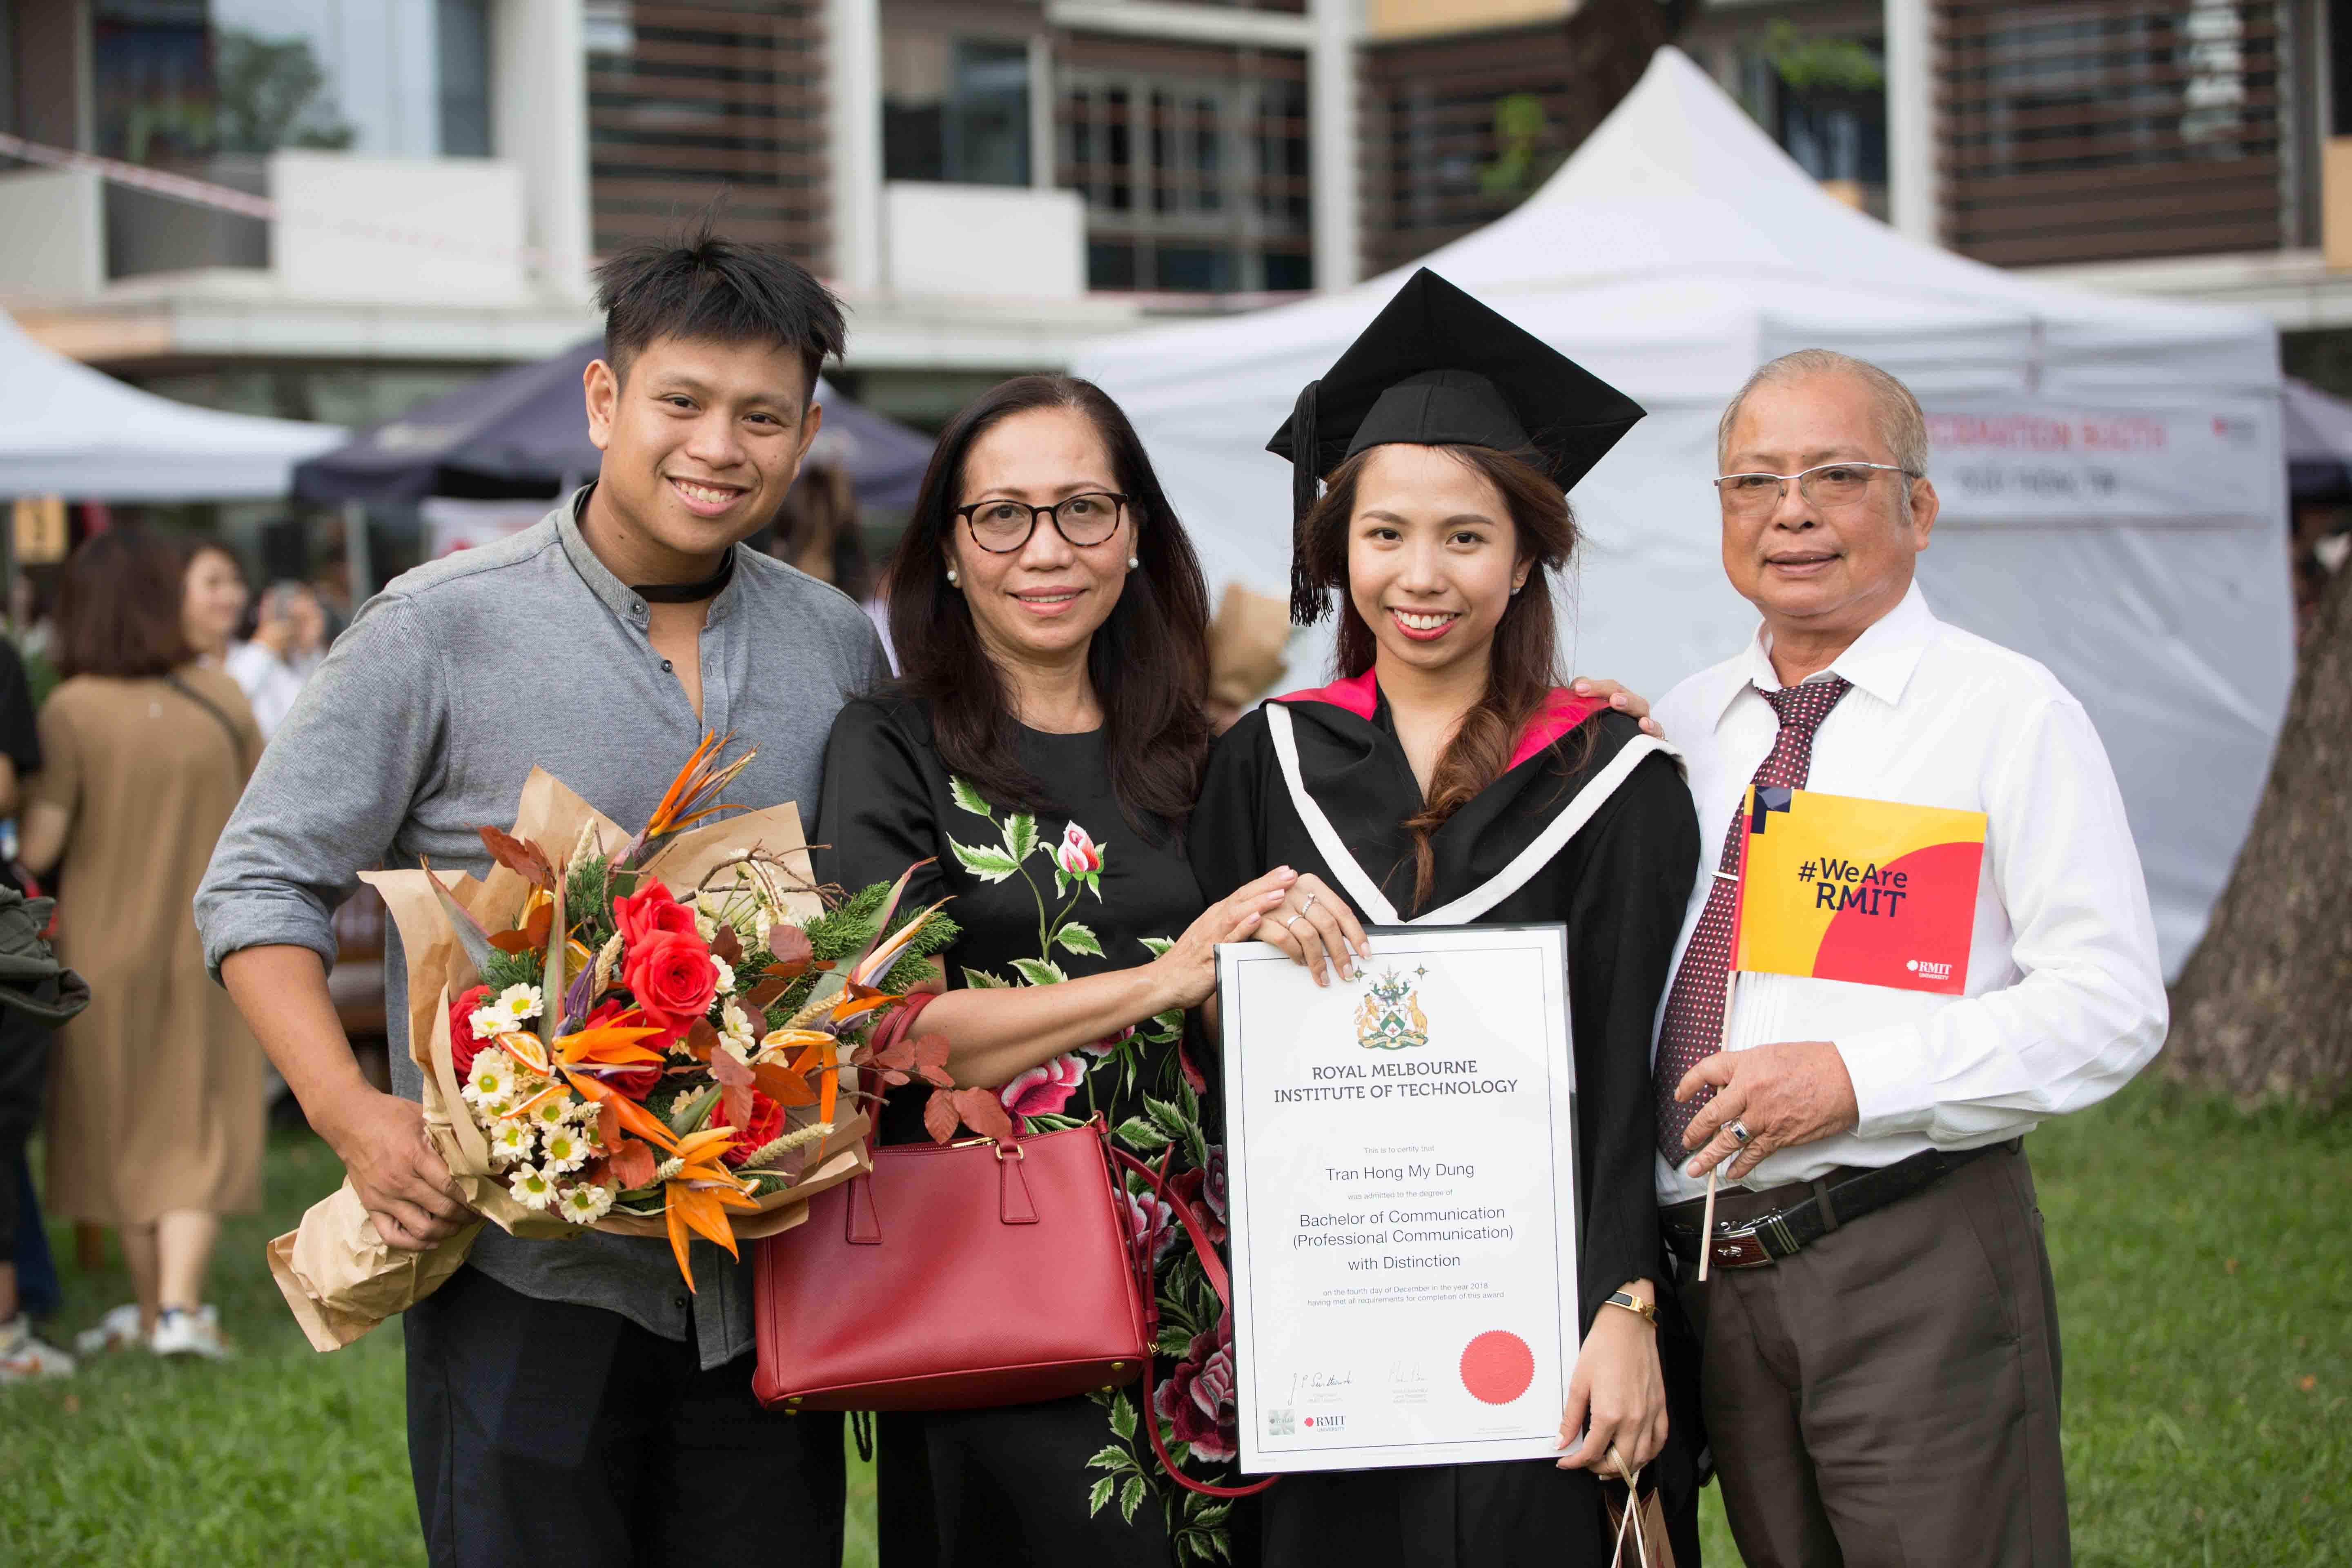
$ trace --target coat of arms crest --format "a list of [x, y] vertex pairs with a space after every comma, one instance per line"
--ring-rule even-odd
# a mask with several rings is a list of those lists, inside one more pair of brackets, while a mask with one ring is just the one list
[[1428, 1020], [1421, 1008], [1412, 981], [1391, 969], [1374, 980], [1357, 1011], [1358, 1040], [1363, 1048], [1391, 1050], [1419, 1047], [1429, 1044]]

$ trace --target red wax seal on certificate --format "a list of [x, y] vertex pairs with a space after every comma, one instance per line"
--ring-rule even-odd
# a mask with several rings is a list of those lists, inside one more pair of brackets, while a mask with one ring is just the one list
[[1485, 1403], [1500, 1405], [1512, 1403], [1526, 1393], [1533, 1381], [1535, 1363], [1531, 1350], [1520, 1337], [1505, 1331], [1491, 1331], [1476, 1336], [1465, 1350], [1460, 1360], [1460, 1374], [1464, 1386], [1473, 1396]]

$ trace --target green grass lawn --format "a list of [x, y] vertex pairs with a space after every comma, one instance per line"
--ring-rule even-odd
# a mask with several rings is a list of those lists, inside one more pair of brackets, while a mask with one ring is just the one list
[[[2031, 1140], [2066, 1322], [2066, 1447], [2078, 1563], [2312, 1565], [2352, 1560], [2352, 1244], [2338, 1206], [2352, 1184], [2343, 1131], [2273, 1117], [2252, 1121], [2146, 1086]], [[340, 1175], [321, 1144], [281, 1136], [269, 1158], [269, 1212], [229, 1226], [215, 1293], [242, 1354], [227, 1365], [188, 1365], [120, 1355], [68, 1382], [0, 1391], [0, 1563], [257, 1565], [421, 1564], [404, 1458], [399, 1330], [395, 1326], [328, 1357], [309, 1351], [261, 1264], [261, 1246]], [[52, 1335], [66, 1340], [128, 1294], [119, 1271], [85, 1277], [67, 1268], [68, 1305]], [[849, 1563], [871, 1563], [873, 1495], [870, 1474], [853, 1470]], [[1710, 1490], [1707, 1563], [1737, 1563]]]

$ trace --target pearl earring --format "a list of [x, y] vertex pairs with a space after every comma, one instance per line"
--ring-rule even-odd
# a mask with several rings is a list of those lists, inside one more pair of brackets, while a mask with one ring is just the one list
[[946, 579], [950, 585], [957, 585], [960, 582], [959, 573], [956, 568], [951, 567], [947, 570]]
[[1138, 556], [1131, 554], [1128, 559], [1127, 565], [1129, 570], [1139, 569], [1140, 563]]

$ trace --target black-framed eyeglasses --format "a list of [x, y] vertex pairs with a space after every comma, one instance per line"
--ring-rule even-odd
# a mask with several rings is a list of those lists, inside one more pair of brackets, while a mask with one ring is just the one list
[[1789, 475], [1757, 472], [1723, 475], [1713, 480], [1727, 510], [1746, 516], [1775, 510], [1785, 496], [1788, 484], [1794, 480], [1803, 497], [1825, 510], [1850, 506], [1863, 500], [1874, 473], [1883, 471], [1922, 477], [1899, 466], [1864, 461], [1843, 461], [1820, 465]]
[[953, 514], [964, 522], [977, 545], [989, 552], [1010, 553], [1025, 547], [1040, 516], [1049, 517], [1064, 540], [1075, 547], [1091, 547], [1108, 542], [1118, 531], [1128, 497], [1108, 492], [1088, 492], [1068, 497], [1051, 506], [1041, 507], [1006, 499], [986, 500], [958, 508]]

